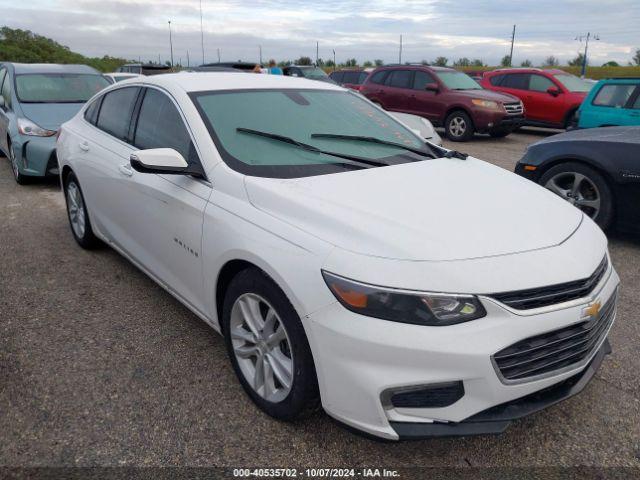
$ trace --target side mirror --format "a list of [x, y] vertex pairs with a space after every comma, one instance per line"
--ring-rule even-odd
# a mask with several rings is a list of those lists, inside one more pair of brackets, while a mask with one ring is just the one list
[[130, 155], [130, 163], [133, 169], [141, 173], [165, 174], [186, 175], [202, 174], [190, 168], [189, 165], [181, 154], [175, 150], [170, 148], [159, 148], [155, 149], [140, 150]]
[[559, 88], [557, 87], [550, 87], [545, 91], [552, 96], [557, 97], [561, 92]]
[[425, 86], [425, 90], [430, 91], [438, 92], [439, 91], [439, 87], [437, 83], [427, 83]]

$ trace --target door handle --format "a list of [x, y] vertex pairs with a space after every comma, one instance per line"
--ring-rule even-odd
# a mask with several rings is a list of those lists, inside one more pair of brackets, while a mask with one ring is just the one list
[[123, 164], [119, 166], [119, 169], [120, 173], [126, 176], [131, 176], [133, 175], [133, 171], [130, 165], [128, 164]]
[[89, 146], [88, 142], [85, 141], [79, 144], [79, 148], [84, 151], [88, 151], [89, 150]]

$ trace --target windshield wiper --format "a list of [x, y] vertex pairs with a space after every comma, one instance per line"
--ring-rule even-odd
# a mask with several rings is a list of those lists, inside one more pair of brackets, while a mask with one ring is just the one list
[[383, 162], [351, 155], [328, 151], [323, 150], [311, 145], [301, 142], [289, 137], [277, 134], [240, 127], [237, 127], [236, 131], [272, 139], [297, 147], [310, 152], [332, 156], [345, 159], [353, 162], [357, 162], [369, 166], [379, 167], [384, 166], [388, 166], [390, 164]]
[[311, 134], [311, 138], [327, 138], [362, 141], [397, 147], [417, 154], [423, 156], [427, 156], [431, 158], [436, 158], [433, 153], [416, 148], [410, 147], [396, 142], [379, 139], [375, 137], [365, 136], [350, 135], [334, 134], [319, 133], [315, 134]]

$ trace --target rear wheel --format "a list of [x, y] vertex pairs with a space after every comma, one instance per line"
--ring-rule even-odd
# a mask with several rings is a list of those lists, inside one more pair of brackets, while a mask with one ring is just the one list
[[453, 112], [448, 115], [445, 121], [445, 131], [446, 135], [450, 140], [458, 142], [464, 142], [469, 140], [473, 137], [475, 130], [472, 120], [466, 112], [458, 110]]
[[95, 248], [101, 243], [94, 234], [92, 229], [91, 224], [81, 188], [75, 175], [72, 171], [65, 179], [64, 188], [67, 209], [71, 230], [76, 241], [82, 248], [89, 249]]
[[317, 408], [319, 401], [318, 385], [312, 355], [300, 318], [282, 291], [271, 279], [258, 269], [250, 268], [239, 273], [231, 282], [225, 295], [222, 318], [222, 324], [228, 351], [233, 367], [244, 389], [257, 406], [270, 415], [281, 420], [294, 420]]
[[540, 179], [539, 183], [576, 207], [592, 218], [603, 230], [609, 227], [612, 223], [614, 210], [612, 191], [604, 177], [598, 172], [592, 168], [576, 162], [568, 162], [556, 166], [547, 171]]

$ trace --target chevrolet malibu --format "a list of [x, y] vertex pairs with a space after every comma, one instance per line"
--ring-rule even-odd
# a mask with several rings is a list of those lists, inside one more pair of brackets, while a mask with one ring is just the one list
[[224, 336], [231, 363], [246, 393], [263, 411], [278, 419], [293, 420], [321, 405], [330, 416], [362, 432], [389, 440], [501, 432], [513, 421], [582, 391], [610, 349], [607, 336], [614, 320], [619, 279], [608, 257], [606, 237], [588, 216], [540, 186], [477, 159], [430, 144], [360, 95], [338, 86], [291, 77], [224, 73], [182, 73], [137, 79], [112, 86], [97, 95], [61, 129], [57, 146], [71, 230], [80, 247], [90, 248], [103, 241], [123, 255]]

